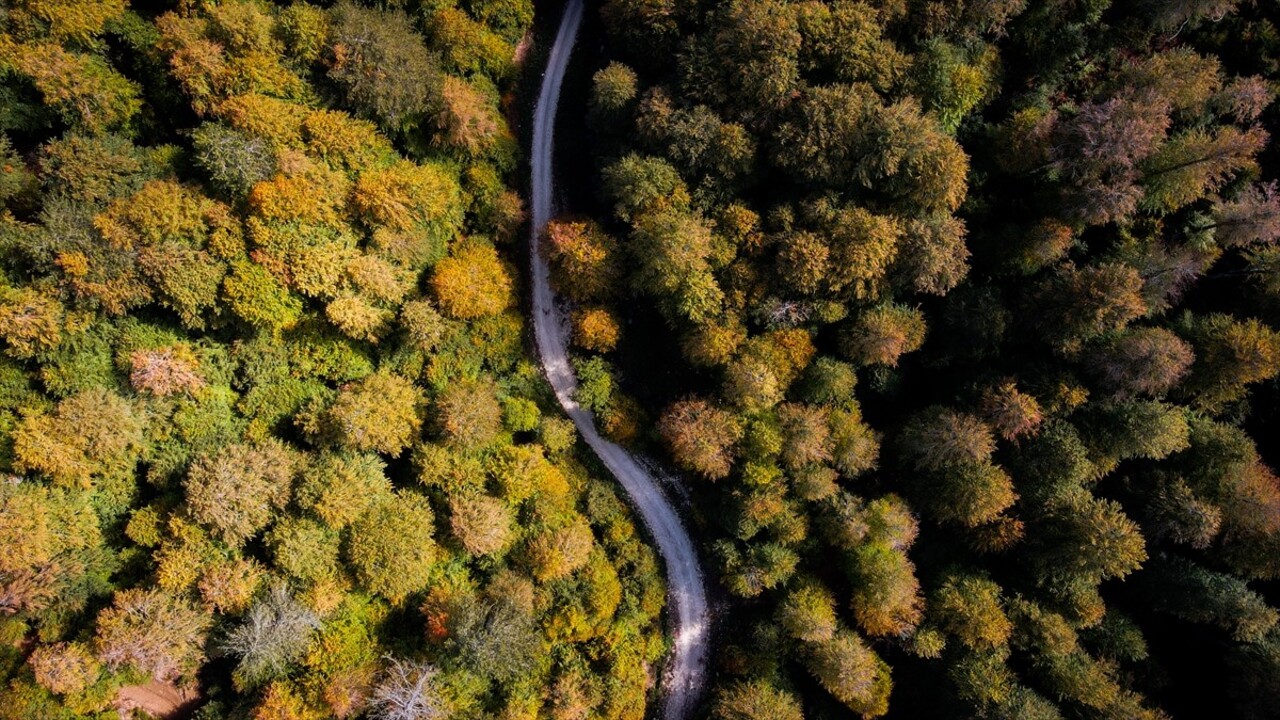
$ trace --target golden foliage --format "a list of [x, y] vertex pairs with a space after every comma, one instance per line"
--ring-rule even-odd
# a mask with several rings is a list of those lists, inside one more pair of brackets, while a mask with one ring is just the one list
[[461, 191], [455, 177], [440, 166], [402, 161], [386, 168], [366, 170], [356, 181], [354, 199], [357, 208], [371, 224], [386, 226], [394, 230], [406, 231], [419, 228], [424, 224], [440, 221], [453, 213], [460, 203]]
[[0, 38], [0, 67], [7, 67], [27, 77], [41, 94], [46, 105], [57, 110], [68, 122], [93, 133], [126, 125], [141, 108], [137, 86], [98, 57], [72, 52], [52, 43], [34, 43], [16, 44], [6, 38]]
[[590, 308], [575, 313], [573, 319], [575, 344], [585, 349], [600, 352], [607, 352], [613, 350], [617, 343], [620, 331], [617, 322], [606, 308]]
[[501, 313], [513, 303], [513, 281], [510, 273], [492, 246], [471, 242], [457, 248], [453, 255], [437, 264], [431, 279], [431, 285], [440, 308], [447, 316], [458, 319], [471, 319]]

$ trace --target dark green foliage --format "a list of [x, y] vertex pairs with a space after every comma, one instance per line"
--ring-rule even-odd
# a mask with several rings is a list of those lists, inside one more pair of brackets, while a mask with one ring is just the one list
[[[659, 436], [675, 467], [716, 481], [689, 484], [694, 517], [709, 538], [725, 589], [748, 600], [735, 611], [766, 630], [736, 637], [717, 666], [725, 675], [714, 712], [752, 718], [743, 697], [772, 708], [780, 690], [795, 689], [805, 716], [826, 717], [836, 700], [869, 717], [885, 710], [819, 672], [824, 698], [800, 675], [821, 666], [813, 652], [785, 653], [786, 642], [813, 643], [846, 626], [899, 641], [918, 661], [892, 662], [899, 715], [914, 717], [1044, 718], [1158, 718], [1221, 713], [1260, 717], [1265, 705], [1201, 681], [1200, 669], [1233, 660], [1245, 686], [1274, 698], [1262, 637], [1271, 608], [1270, 581], [1280, 576], [1280, 495], [1269, 438], [1277, 363], [1275, 162], [1266, 140], [1278, 131], [1272, 100], [1280, 77], [1275, 8], [1235, 2], [728, 2], [716, 4], [610, 0], [602, 10], [606, 44], [593, 80], [589, 125], [607, 217], [564, 223], [557, 250], [583, 268], [597, 247], [571, 228], [623, 239], [617, 290], [586, 296], [565, 263], [553, 280], [582, 313], [605, 301], [622, 337], [581, 369], [599, 406], [634, 394], [659, 422]], [[1183, 623], [1215, 621], [1234, 606], [1250, 631], [1205, 643]], [[1185, 571], [1175, 583], [1162, 567], [1186, 554], [1209, 576]], [[651, 347], [677, 347], [681, 368]], [[1162, 582], [1178, 607], [1154, 599]]]

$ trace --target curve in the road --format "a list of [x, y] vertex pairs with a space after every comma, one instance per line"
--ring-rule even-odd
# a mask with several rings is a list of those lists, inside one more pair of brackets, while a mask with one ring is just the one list
[[533, 311], [536, 340], [543, 367], [561, 405], [594, 451], [622, 485], [655, 540], [665, 565], [673, 624], [674, 648], [664, 677], [665, 717], [669, 720], [680, 720], [687, 717], [699, 699], [705, 681], [709, 639], [708, 607], [701, 569], [693, 543], [679, 516], [661, 490], [657, 479], [626, 450], [600, 436], [590, 412], [580, 407], [574, 399], [577, 381], [568, 359], [568, 331], [550, 284], [548, 266], [539, 251], [540, 237], [552, 214], [552, 163], [554, 126], [561, 86], [583, 14], [583, 0], [568, 0], [548, 62], [535, 110], [531, 156], [532, 229], [531, 234], [531, 264], [533, 284]]

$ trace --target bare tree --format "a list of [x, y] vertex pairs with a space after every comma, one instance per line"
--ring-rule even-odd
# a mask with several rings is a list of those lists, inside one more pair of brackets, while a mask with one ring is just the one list
[[389, 665], [385, 670], [381, 681], [375, 689], [370, 704], [372, 717], [381, 720], [432, 720], [447, 716], [446, 704], [435, 681], [438, 670], [428, 663], [418, 663], [387, 657]]
[[320, 627], [320, 622], [313, 612], [293, 598], [283, 583], [274, 586], [250, 608], [244, 623], [231, 631], [223, 643], [224, 651], [241, 659], [236, 673], [252, 685], [284, 673], [288, 666], [304, 652], [312, 632]]

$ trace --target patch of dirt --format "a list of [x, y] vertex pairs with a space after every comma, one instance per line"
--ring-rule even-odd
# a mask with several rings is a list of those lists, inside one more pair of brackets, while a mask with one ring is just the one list
[[141, 710], [148, 716], [162, 720], [177, 720], [189, 716], [196, 708], [199, 698], [198, 692], [191, 688], [179, 688], [169, 683], [162, 683], [154, 680], [144, 685], [133, 685], [120, 688], [117, 698], [116, 706], [121, 712], [121, 717], [128, 719], [135, 718], [134, 710]]

